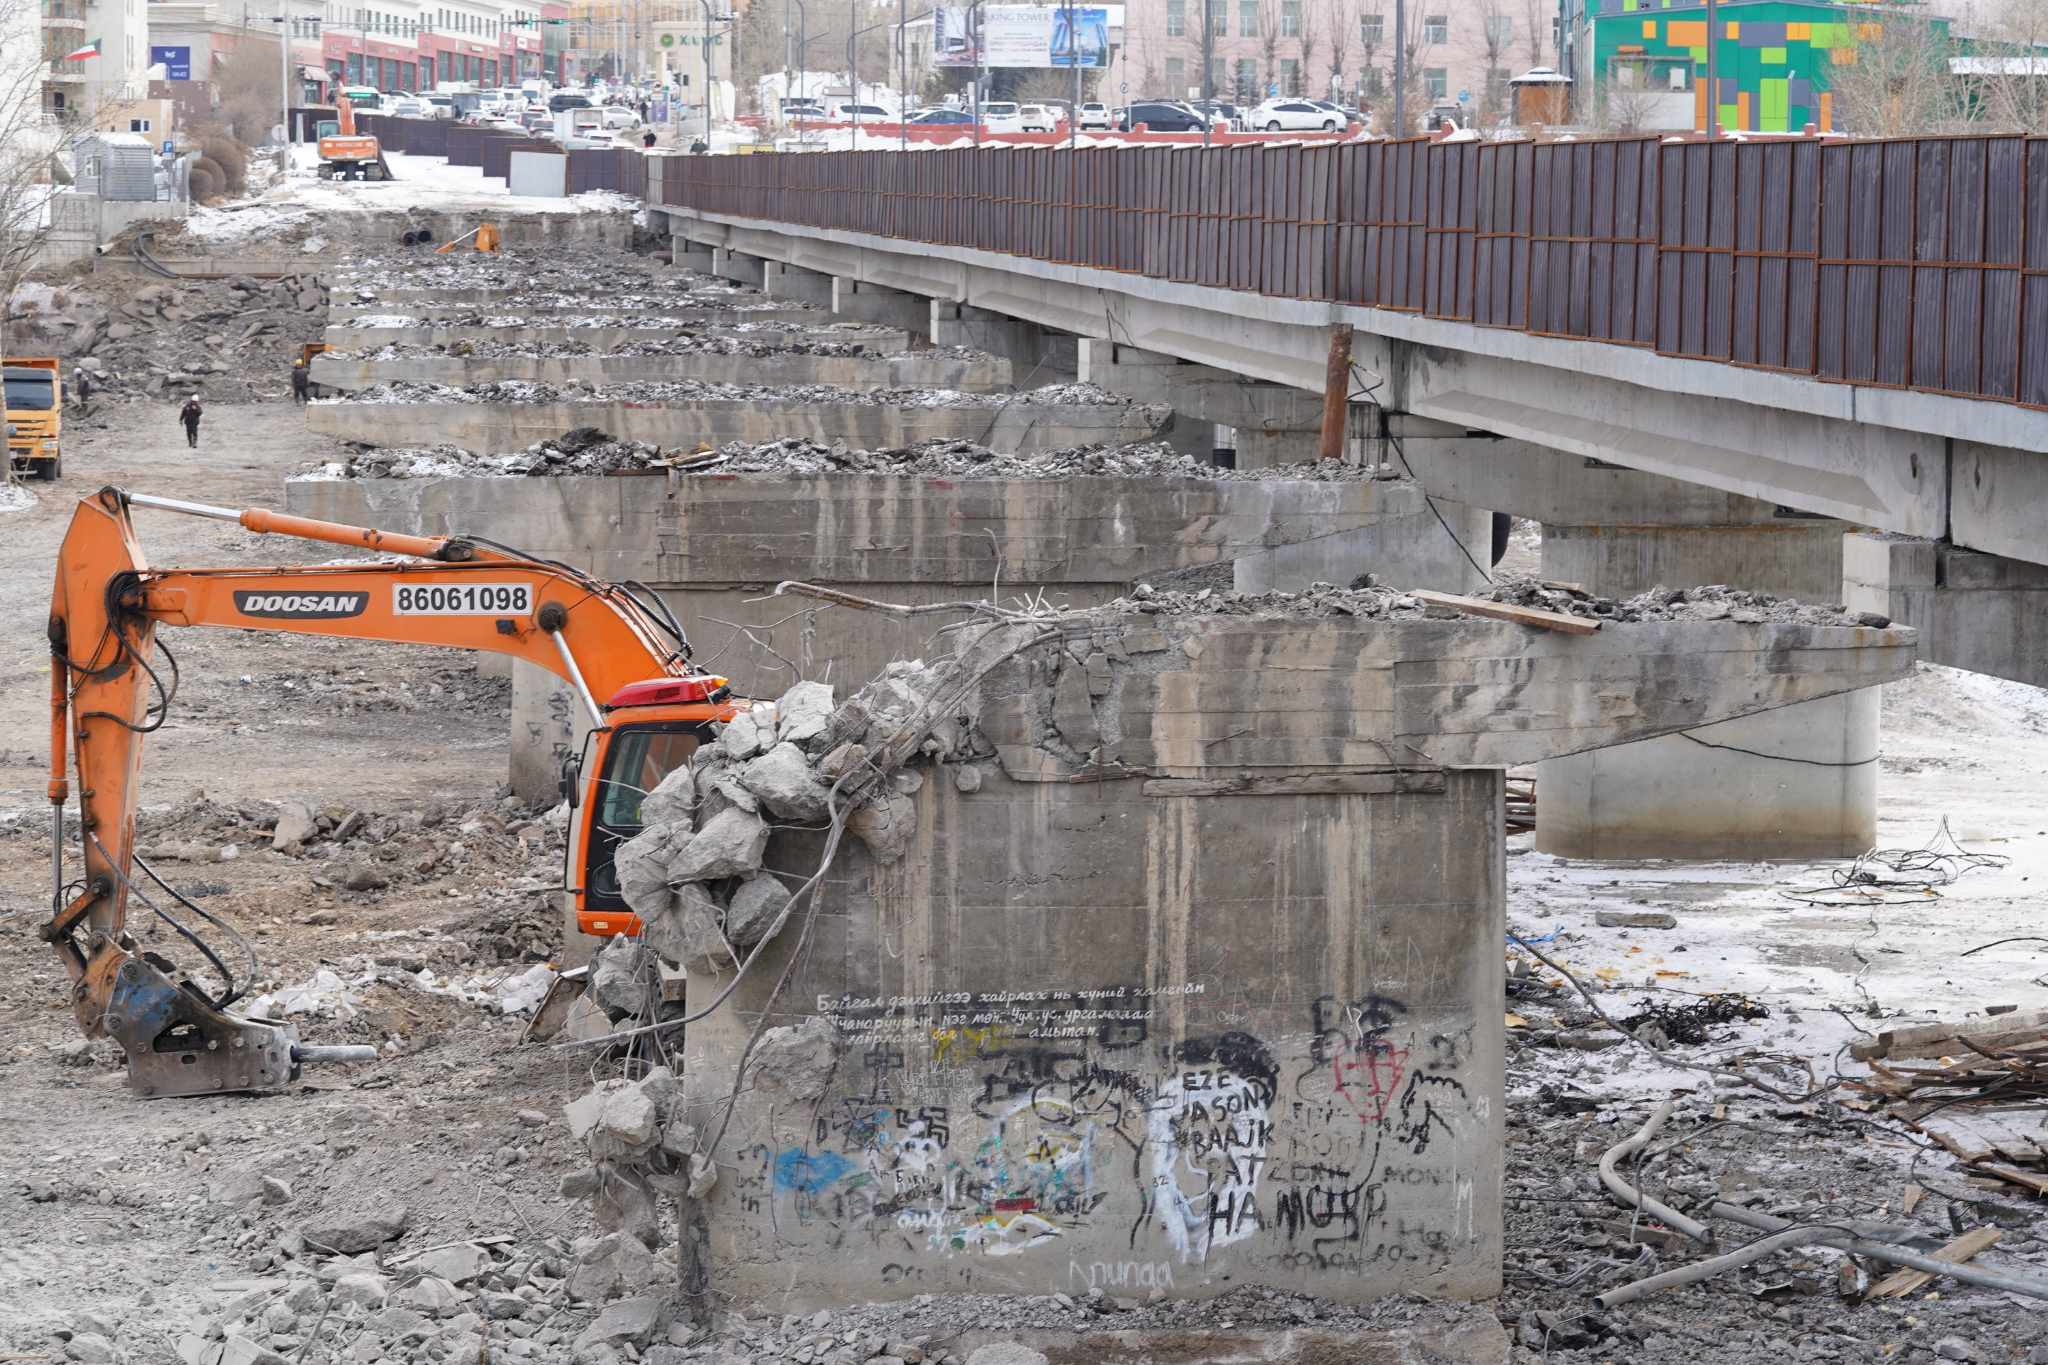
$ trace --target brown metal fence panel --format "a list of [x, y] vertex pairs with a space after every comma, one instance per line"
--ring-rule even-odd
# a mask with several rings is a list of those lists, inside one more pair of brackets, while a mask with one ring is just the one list
[[[1417, 312], [1452, 321], [1655, 348], [1665, 355], [2048, 407], [2048, 139], [1998, 135], [1863, 142], [1616, 139], [1557, 144], [1388, 142], [1218, 148], [1051, 148], [660, 158], [652, 189], [662, 203], [714, 213], [970, 247], [1214, 287]], [[648, 167], [636, 151], [573, 157], [572, 187], [642, 192]], [[502, 169], [504, 140], [446, 124], [436, 129], [452, 162]], [[414, 121], [384, 120], [392, 147], [411, 147]]]

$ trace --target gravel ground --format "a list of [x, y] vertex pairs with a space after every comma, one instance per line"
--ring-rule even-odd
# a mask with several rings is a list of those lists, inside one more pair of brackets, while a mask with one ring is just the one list
[[480, 404], [494, 403], [760, 401], [831, 404], [848, 406], [994, 408], [1020, 404], [1101, 407], [1133, 406], [1131, 400], [1088, 384], [1059, 384], [1013, 393], [967, 393], [946, 389], [890, 388], [852, 390], [821, 384], [749, 385], [680, 380], [613, 384], [559, 385], [536, 381], [503, 381], [463, 387], [403, 381], [364, 389], [325, 402]]

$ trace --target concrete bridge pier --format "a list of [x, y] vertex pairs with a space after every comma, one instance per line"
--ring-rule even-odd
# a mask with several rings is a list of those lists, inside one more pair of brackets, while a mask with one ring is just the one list
[[1074, 338], [1036, 323], [1014, 319], [1008, 315], [945, 299], [933, 299], [929, 305], [929, 321], [926, 330], [935, 346], [963, 346], [983, 350], [1010, 360], [1020, 390], [1074, 379], [1077, 367]]
[[932, 323], [932, 301], [924, 296], [840, 276], [833, 276], [830, 306], [835, 315], [848, 321], [895, 328], [929, 341]]
[[1914, 626], [1921, 631], [1921, 657], [1927, 661], [2048, 688], [2048, 566], [1978, 552], [1936, 541], [1859, 531], [1844, 540], [1844, 596], [1850, 609], [1878, 613]]
[[764, 263], [760, 258], [745, 255], [723, 247], [714, 247], [711, 252], [712, 260], [711, 274], [737, 284], [749, 285], [760, 288], [765, 280]]
[[833, 276], [776, 261], [768, 260], [761, 263], [763, 291], [769, 298], [829, 308], [833, 301]]
[[1190, 427], [1188, 452], [1208, 459], [1209, 451], [1197, 448], [1197, 434], [1206, 426], [1231, 428], [1238, 469], [1253, 469], [1314, 460], [1318, 449], [1322, 417], [1322, 397], [1295, 387], [1251, 379], [1236, 373], [1113, 342], [1082, 337], [1078, 347], [1080, 379], [1142, 402], [1171, 405], [1177, 417], [1175, 428]]
[[714, 251], [711, 247], [698, 244], [679, 233], [672, 237], [671, 261], [675, 267], [709, 275], [714, 273]]

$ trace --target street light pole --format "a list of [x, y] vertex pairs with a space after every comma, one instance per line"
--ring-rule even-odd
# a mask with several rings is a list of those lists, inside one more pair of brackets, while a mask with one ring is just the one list
[[897, 29], [897, 51], [898, 61], [897, 84], [899, 139], [899, 150], [907, 150], [908, 86], [909, 75], [907, 67], [907, 0], [899, 0], [899, 15]]
[[1068, 59], [1073, 75], [1073, 87], [1069, 113], [1070, 151], [1076, 147], [1081, 88], [1078, 35], [1075, 23], [1075, 12], [1072, 0], [1066, 0], [1066, 22], [1068, 42]]
[[857, 149], [860, 135], [861, 103], [857, 71], [857, 40], [858, 0], [849, 0], [849, 31], [847, 43], [848, 75], [852, 102], [853, 128], [853, 146]]
[[1210, 107], [1213, 97], [1211, 86], [1211, 70], [1213, 63], [1213, 26], [1210, 9], [1215, 0], [1203, 0], [1201, 20], [1202, 26], [1202, 55], [1203, 141], [1205, 148], [1211, 145], [1212, 131], [1212, 113]]
[[293, 135], [291, 123], [289, 86], [290, 32], [289, 0], [279, 0], [279, 14], [275, 21], [278, 25], [280, 48], [280, 95], [284, 140], [280, 150], [279, 171], [281, 176], [288, 174], [291, 166]]
[[703, 43], [704, 84], [702, 93], [704, 101], [704, 143], [707, 155], [712, 147], [712, 69], [711, 50], [712, 28], [714, 17], [708, 0], [699, 0], [705, 19]]
[[970, 41], [974, 44], [975, 64], [975, 78], [973, 82], [974, 145], [978, 148], [982, 141], [982, 116], [981, 111], [985, 53], [983, 39], [979, 0], [970, 6]]

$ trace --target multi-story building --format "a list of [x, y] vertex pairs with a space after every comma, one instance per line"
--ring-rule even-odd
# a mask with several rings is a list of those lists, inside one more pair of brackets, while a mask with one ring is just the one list
[[[1395, 0], [1127, 0], [1123, 45], [1113, 60], [1102, 90], [1113, 103], [1143, 97], [1188, 98], [1202, 93], [1205, 15], [1210, 88], [1215, 97], [1248, 104], [1275, 95], [1335, 96], [1381, 107], [1392, 90], [1397, 36]], [[1487, 123], [1507, 111], [1507, 80], [1552, 58], [1556, 0], [1407, 0], [1406, 10], [1410, 118], [1416, 119], [1432, 105], [1458, 105], [1468, 120]]]
[[370, 86], [388, 93], [431, 91], [439, 86], [458, 85], [492, 88], [544, 76], [544, 27], [549, 7], [564, 11], [551, 17], [565, 17], [565, 6], [544, 6], [536, 0], [328, 0], [321, 22], [319, 62], [330, 85]]

